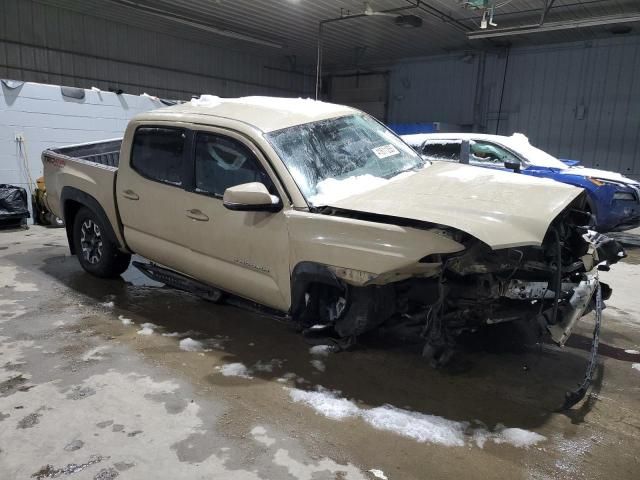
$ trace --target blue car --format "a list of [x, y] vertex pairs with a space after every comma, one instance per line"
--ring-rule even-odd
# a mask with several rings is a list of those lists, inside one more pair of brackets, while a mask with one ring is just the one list
[[640, 226], [640, 182], [631, 179], [614, 172], [577, 166], [579, 162], [568, 160], [562, 161], [531, 145], [525, 135], [515, 133], [511, 137], [485, 134], [445, 133], [441, 134], [417, 134], [401, 136], [405, 141], [428, 160], [460, 162], [487, 168], [506, 170], [537, 177], [548, 178], [585, 189], [588, 196], [588, 207], [592, 216], [592, 228], [600, 232], [623, 231]]

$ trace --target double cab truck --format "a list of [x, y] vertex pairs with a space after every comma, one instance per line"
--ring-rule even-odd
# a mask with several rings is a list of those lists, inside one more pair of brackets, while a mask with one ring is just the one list
[[99, 277], [115, 277], [127, 270], [133, 252], [151, 261], [140, 266], [149, 276], [216, 301], [228, 295], [241, 297], [291, 319], [303, 329], [324, 331], [331, 338], [348, 344], [365, 332], [378, 328], [411, 330], [425, 341], [425, 354], [435, 363], [447, 361], [458, 334], [506, 321], [529, 320], [544, 325], [555, 342], [563, 345], [576, 321], [595, 306], [596, 290], [606, 299], [611, 290], [597, 279], [597, 266], [605, 268], [625, 255], [617, 243], [585, 228], [589, 221], [584, 190], [552, 181], [453, 163], [430, 163], [374, 118], [353, 108], [305, 99], [254, 97], [231, 99], [204, 96], [190, 102], [141, 114], [130, 121], [123, 138], [43, 151], [48, 206], [65, 222], [69, 245], [84, 270]]

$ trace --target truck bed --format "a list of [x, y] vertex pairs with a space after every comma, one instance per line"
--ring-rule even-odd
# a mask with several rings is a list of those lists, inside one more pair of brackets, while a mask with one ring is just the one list
[[105, 166], [117, 168], [119, 163], [120, 148], [122, 143], [122, 138], [103, 141], [80, 144], [45, 150], [42, 155], [55, 158], [66, 159], [80, 160]]
[[[92, 197], [95, 201], [93, 208], [101, 208], [108, 219], [120, 244], [125, 245], [120, 233], [115, 196], [115, 189], [122, 139], [111, 139], [103, 141], [80, 144], [44, 150], [42, 154], [46, 189], [45, 198], [48, 206], [55, 215], [67, 221], [61, 199], [63, 195], [63, 189], [68, 188], [67, 197], [77, 199], [78, 193]], [[87, 205], [86, 198], [82, 197], [80, 203]], [[75, 191], [76, 197], [73, 197]]]

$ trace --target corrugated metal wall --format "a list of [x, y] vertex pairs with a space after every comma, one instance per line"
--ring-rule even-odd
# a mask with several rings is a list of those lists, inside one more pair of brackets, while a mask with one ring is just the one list
[[439, 121], [473, 128], [477, 131], [505, 134], [521, 132], [527, 135], [532, 143], [559, 157], [580, 160], [586, 165], [617, 171], [640, 179], [640, 36], [539, 47], [512, 49], [506, 52], [466, 57], [462, 54], [439, 57], [408, 63], [400, 63], [392, 68], [390, 95], [390, 123]]
[[121, 89], [128, 93], [139, 94], [144, 92], [161, 97], [186, 99], [194, 94], [209, 93], [227, 97], [257, 94], [287, 96], [296, 96], [308, 93], [313, 87], [310, 78], [275, 69], [283, 66], [279, 60], [216, 47], [122, 24], [46, 5], [30, 0], [0, 0], [0, 77], [45, 83], [84, 87], [96, 86], [104, 90], [110, 88]]

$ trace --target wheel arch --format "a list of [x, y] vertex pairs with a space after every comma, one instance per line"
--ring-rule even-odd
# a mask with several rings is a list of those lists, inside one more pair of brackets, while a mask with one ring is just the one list
[[61, 193], [61, 203], [62, 211], [70, 252], [72, 254], [76, 254], [76, 248], [73, 229], [74, 229], [75, 218], [80, 209], [85, 207], [92, 211], [102, 223], [105, 227], [106, 233], [110, 240], [116, 244], [120, 249], [124, 249], [115, 233], [106, 213], [98, 201], [93, 197], [87, 193], [73, 187], [65, 186]]
[[305, 294], [312, 284], [321, 284], [336, 288], [343, 289], [344, 285], [326, 265], [310, 261], [302, 261], [295, 266], [291, 275], [291, 308], [290, 313], [293, 319], [299, 318], [305, 307]]

